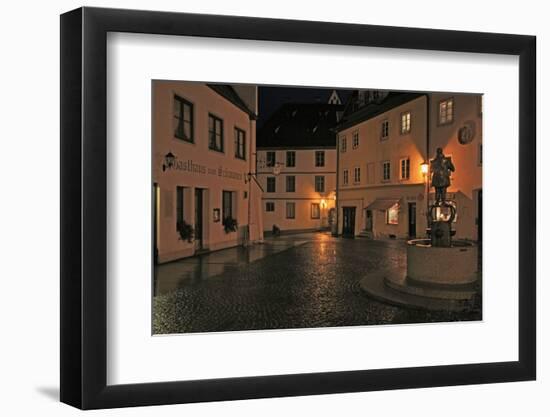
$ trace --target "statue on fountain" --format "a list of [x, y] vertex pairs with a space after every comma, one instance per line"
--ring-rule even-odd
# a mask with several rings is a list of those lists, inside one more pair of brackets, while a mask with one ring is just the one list
[[443, 153], [442, 148], [437, 148], [436, 153], [436, 157], [430, 161], [430, 165], [432, 174], [431, 185], [436, 189], [435, 198], [435, 206], [441, 206], [446, 200], [446, 191], [450, 184], [450, 180], [451, 172], [456, 171], [450, 157], [446, 157]]
[[452, 229], [452, 223], [456, 214], [456, 207], [447, 200], [447, 189], [451, 183], [451, 174], [455, 169], [450, 157], [444, 156], [442, 148], [437, 148], [436, 153], [436, 157], [430, 161], [431, 181], [431, 186], [435, 188], [435, 202], [430, 207], [428, 215], [429, 232], [432, 246], [437, 247], [452, 247], [452, 236], [454, 232]]

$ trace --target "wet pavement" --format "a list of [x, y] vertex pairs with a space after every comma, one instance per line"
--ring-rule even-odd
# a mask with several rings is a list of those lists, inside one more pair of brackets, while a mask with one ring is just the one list
[[157, 266], [155, 272], [155, 296], [153, 302], [153, 330], [154, 334], [324, 327], [471, 320], [481, 320], [480, 302], [463, 312], [434, 312], [393, 306], [370, 299], [361, 289], [359, 283], [366, 274], [389, 268], [406, 268], [406, 248], [405, 241], [332, 238], [328, 233], [314, 233], [283, 236], [267, 239], [264, 244], [233, 248]]

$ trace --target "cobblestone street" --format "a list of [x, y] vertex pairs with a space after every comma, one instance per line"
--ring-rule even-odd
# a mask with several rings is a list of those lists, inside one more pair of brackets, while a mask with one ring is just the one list
[[157, 266], [155, 273], [155, 296], [153, 302], [153, 330], [155, 334], [291, 328], [344, 326], [468, 320], [480, 320], [481, 314], [479, 306], [463, 312], [433, 312], [393, 306], [368, 298], [358, 284], [366, 274], [392, 267], [406, 268], [405, 242], [397, 240], [375, 241], [371, 240], [334, 238], [325, 232], [284, 236], [266, 239], [266, 243], [248, 248], [237, 247]]

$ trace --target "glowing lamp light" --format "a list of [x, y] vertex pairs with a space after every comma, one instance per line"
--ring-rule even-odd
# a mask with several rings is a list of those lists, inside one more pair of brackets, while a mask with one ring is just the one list
[[420, 165], [421, 171], [421, 172], [423, 175], [427, 175], [429, 170], [429, 166], [428, 163], [424, 162]]
[[322, 208], [326, 208], [326, 201], [325, 199], [321, 199], [321, 206]]

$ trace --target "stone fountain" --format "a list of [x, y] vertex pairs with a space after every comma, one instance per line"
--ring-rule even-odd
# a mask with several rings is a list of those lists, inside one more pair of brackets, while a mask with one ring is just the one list
[[456, 231], [452, 228], [456, 217], [456, 206], [447, 197], [446, 189], [450, 186], [451, 174], [455, 169], [450, 157], [444, 155], [442, 149], [438, 147], [436, 157], [430, 161], [431, 187], [435, 188], [435, 202], [428, 206], [427, 214], [428, 226], [426, 239], [415, 239], [407, 241], [407, 263], [406, 272], [399, 268], [384, 271], [379, 274], [365, 278], [361, 283], [363, 290], [373, 297], [395, 304], [435, 310], [460, 310], [470, 307], [479, 291], [478, 248], [474, 242], [453, 238]]

